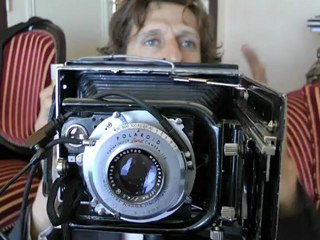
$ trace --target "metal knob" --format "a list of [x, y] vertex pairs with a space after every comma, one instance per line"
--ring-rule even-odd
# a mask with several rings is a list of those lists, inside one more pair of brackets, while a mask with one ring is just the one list
[[221, 211], [221, 217], [222, 219], [227, 221], [231, 221], [235, 220], [235, 209], [234, 207], [226, 206], [222, 206]]
[[56, 169], [58, 174], [61, 176], [65, 176], [63, 175], [67, 174], [69, 167], [67, 162], [66, 159], [62, 158], [59, 158], [57, 161]]
[[214, 227], [210, 230], [210, 239], [213, 240], [222, 240], [224, 239], [224, 235], [223, 231], [220, 227], [216, 226]]
[[224, 148], [224, 155], [227, 156], [235, 156], [239, 154], [239, 145], [236, 143], [225, 143]]

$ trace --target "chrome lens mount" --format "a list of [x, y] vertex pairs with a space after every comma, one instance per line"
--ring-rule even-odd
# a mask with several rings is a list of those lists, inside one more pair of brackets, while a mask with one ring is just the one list
[[[170, 215], [180, 207], [191, 192], [195, 176], [195, 170], [188, 168], [183, 154], [154, 117], [146, 111], [139, 110], [119, 113], [117, 112], [100, 123], [89, 138], [97, 141], [95, 145], [85, 147], [83, 158], [83, 173], [86, 184], [92, 196], [96, 212], [110, 214], [127, 221], [136, 222], [149, 222], [159, 220]], [[194, 165], [194, 154], [189, 141], [183, 130], [181, 122], [169, 119], [170, 123], [186, 143], [190, 151]]]

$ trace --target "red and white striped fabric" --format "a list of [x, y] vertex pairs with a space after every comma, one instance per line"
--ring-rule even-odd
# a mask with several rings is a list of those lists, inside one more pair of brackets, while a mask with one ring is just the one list
[[[0, 84], [0, 134], [3, 138], [17, 146], [26, 146], [25, 139], [34, 132], [34, 126], [40, 107], [39, 95], [40, 91], [50, 84], [51, 80], [50, 71], [50, 64], [56, 63], [56, 51], [55, 40], [48, 31], [34, 30], [33, 31], [23, 32], [16, 35], [5, 45], [3, 59], [2, 74]], [[22, 201], [22, 196], [27, 176], [23, 176], [10, 188], [0, 198], [0, 229], [9, 229], [17, 219]], [[26, 165], [26, 161], [11, 159], [0, 159], [0, 187], [5, 184]], [[40, 180], [36, 179], [33, 183], [29, 198], [33, 200]]]
[[[5, 231], [12, 227], [19, 216], [20, 207], [21, 207], [23, 193], [28, 176], [29, 175], [25, 174], [20, 178], [10, 187], [4, 195], [0, 197], [0, 230]], [[15, 160], [11, 159], [5, 160], [1, 159], [0, 178], [0, 188], [2, 187], [13, 177], [26, 165], [25, 161], [19, 160]], [[38, 178], [34, 178], [29, 195], [29, 202], [33, 201], [35, 197], [40, 180]]]
[[39, 100], [39, 93], [45, 86], [49, 85], [51, 80], [50, 73], [50, 64], [55, 63], [56, 51], [54, 39], [48, 32], [37, 30], [38, 31], [23, 32], [13, 37], [7, 45], [4, 50], [2, 76], [0, 88], [0, 134], [7, 140], [15, 144], [21, 145], [25, 145], [25, 139], [34, 132], [34, 124], [38, 114], [40, 105]]
[[307, 193], [311, 199], [316, 205], [317, 209], [320, 210], [320, 83], [307, 85], [296, 91], [289, 93], [287, 97], [287, 135], [288, 153], [295, 163], [298, 173], [298, 178], [300, 182], [305, 188]]

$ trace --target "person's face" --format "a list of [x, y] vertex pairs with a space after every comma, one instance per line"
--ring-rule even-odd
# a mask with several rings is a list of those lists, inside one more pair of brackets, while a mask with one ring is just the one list
[[200, 39], [197, 27], [197, 21], [195, 15], [188, 9], [184, 11], [184, 7], [182, 5], [171, 3], [163, 3], [157, 4], [153, 2], [149, 4], [149, 5], [145, 22], [141, 30], [137, 33], [137, 27], [133, 26], [129, 39], [126, 54], [160, 59], [164, 59], [175, 62], [188, 62], [199, 63], [201, 59]]

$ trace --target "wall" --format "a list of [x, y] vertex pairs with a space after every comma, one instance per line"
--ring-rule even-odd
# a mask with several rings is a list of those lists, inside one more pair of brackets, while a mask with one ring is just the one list
[[105, 46], [108, 39], [108, 27], [109, 19], [112, 13], [112, 0], [53, 0], [43, 0], [39, 1], [33, 0], [6, 0], [8, 3], [8, 25], [11, 26], [19, 22], [25, 21], [33, 16], [38, 16], [49, 19], [62, 28], [66, 36], [67, 52], [67, 59], [74, 59], [85, 56], [97, 55], [97, 48]]
[[320, 14], [320, 0], [298, 0], [294, 1], [290, 0], [243, 0], [239, 1], [233, 0], [219, 0], [219, 41], [223, 46], [224, 55], [223, 61], [229, 63], [238, 63], [241, 71], [251, 77], [248, 67], [240, 51], [242, 44], [248, 44], [255, 49], [261, 59], [267, 68], [268, 80], [270, 86], [282, 92], [287, 92], [300, 87], [305, 83], [305, 74], [316, 60], [316, 51], [320, 44], [320, 34], [311, 32], [307, 27], [306, 20]]
[[[8, 12], [8, 26], [11, 26], [15, 24], [26, 20], [33, 16], [37, 16], [49, 19], [62, 28], [66, 36], [67, 52], [67, 59], [76, 59], [85, 56], [93, 56], [98, 54], [97, 49], [98, 48], [105, 46], [108, 40], [108, 25], [110, 17], [114, 9], [116, 0], [49, 0], [43, 0], [39, 1], [35, 0], [1, 0], [2, 1], [6, 1]], [[210, 0], [202, 0], [207, 7]]]
[[[266, 66], [270, 86], [282, 92], [287, 92], [302, 86], [305, 82], [305, 74], [316, 60], [316, 50], [320, 45], [320, 34], [310, 32], [306, 25], [306, 19], [320, 14], [320, 0], [280, 0], [240, 0], [219, 0], [219, 41], [223, 46], [222, 50], [224, 51], [223, 61], [227, 63], [238, 63], [241, 71], [250, 76], [249, 70], [240, 50], [242, 44], [248, 44], [255, 49]], [[97, 54], [96, 48], [104, 45], [107, 41], [108, 22], [112, 9], [112, 0], [54, 0], [43, 0], [39, 1], [33, 0], [5, 0], [9, 3], [8, 22], [9, 26], [21, 21], [25, 21], [33, 15], [43, 16], [50, 19], [62, 27], [65, 32], [67, 40], [67, 59]], [[210, 0], [202, 0], [207, 4]]]

